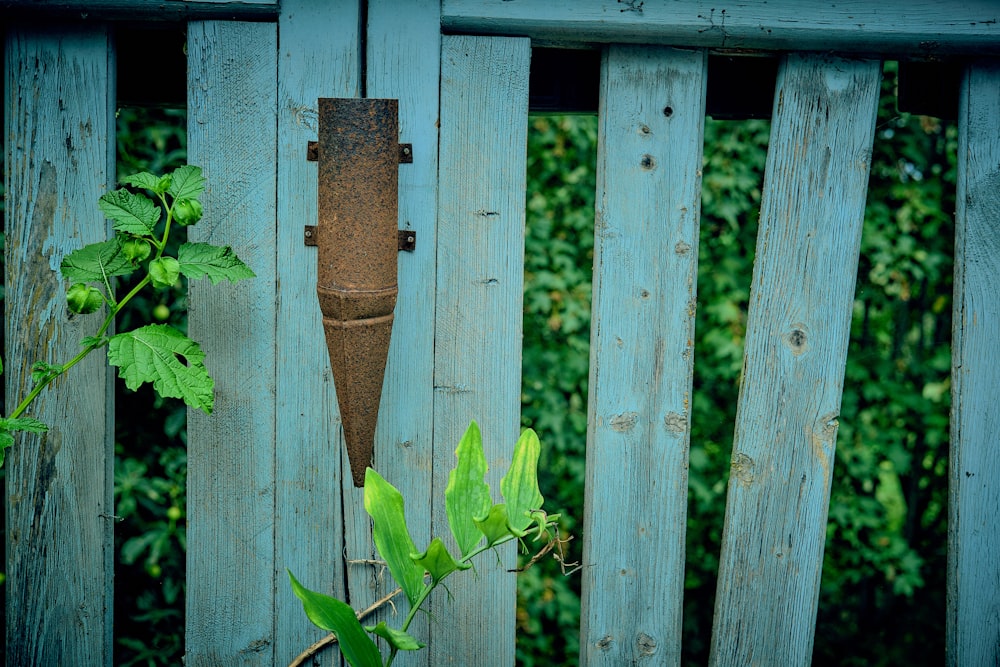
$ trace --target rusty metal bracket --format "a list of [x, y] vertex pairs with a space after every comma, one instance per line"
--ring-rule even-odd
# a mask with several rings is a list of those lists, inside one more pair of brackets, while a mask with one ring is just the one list
[[366, 468], [372, 464], [374, 437], [390, 341], [397, 291], [397, 252], [402, 249], [412, 250], [416, 232], [398, 229], [398, 164], [412, 161], [412, 145], [398, 143], [398, 101], [390, 99], [347, 99], [319, 98], [318, 141], [308, 143], [307, 159], [318, 161], [318, 225], [305, 227], [304, 242], [318, 247], [317, 292], [354, 485], [362, 487]]
[[[412, 230], [399, 229], [397, 233], [398, 246], [396, 250], [411, 252], [415, 251], [416, 239], [416, 232]], [[306, 225], [304, 228], [304, 245], [309, 246], [318, 246], [318, 226]]]

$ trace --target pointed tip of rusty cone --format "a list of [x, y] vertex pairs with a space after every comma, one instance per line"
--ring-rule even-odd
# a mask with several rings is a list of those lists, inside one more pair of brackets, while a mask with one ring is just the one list
[[393, 319], [391, 315], [362, 320], [342, 321], [324, 319], [324, 327], [331, 365], [354, 487], [363, 487], [366, 468], [372, 464], [375, 432], [388, 354]]

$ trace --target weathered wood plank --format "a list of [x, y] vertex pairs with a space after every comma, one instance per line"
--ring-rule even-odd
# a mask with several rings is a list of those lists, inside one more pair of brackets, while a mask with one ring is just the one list
[[[317, 140], [317, 100], [321, 97], [358, 97], [360, 64], [358, 4], [356, 0], [285, 0], [279, 26], [278, 95], [278, 197], [277, 270], [278, 274], [276, 412], [277, 431], [275, 524], [275, 664], [287, 664], [310, 644], [326, 634], [308, 622], [301, 604], [292, 592], [284, 569], [288, 567], [305, 586], [345, 600], [344, 534], [341, 491], [341, 452], [343, 448], [338, 411], [316, 290], [317, 248], [304, 246], [303, 225], [317, 225], [317, 164], [306, 160], [307, 142]], [[341, 664], [335, 649], [319, 656], [323, 664]]]
[[779, 70], [749, 308], [743, 375], [737, 414], [710, 660], [711, 665], [746, 665], [753, 664], [808, 665], [811, 660], [837, 430], [881, 72], [879, 62], [788, 55]]
[[967, 70], [960, 100], [953, 337], [947, 639], [948, 665], [1000, 665], [1000, 534], [1000, 463], [996, 448], [1000, 438], [1000, 414], [996, 402], [1000, 379], [1000, 344], [997, 335], [1000, 321], [1000, 107], [1000, 61], [978, 61]]
[[[403, 493], [411, 536], [420, 551], [431, 541], [431, 503], [439, 502], [443, 489], [432, 489], [434, 321], [437, 205], [438, 85], [440, 74], [440, 35], [439, 2], [432, 0], [403, 3], [392, 0], [370, 0], [367, 9], [367, 97], [399, 99], [400, 142], [413, 144], [413, 163], [399, 166], [399, 226], [416, 232], [415, 251], [398, 253], [398, 296], [376, 439], [374, 467]], [[371, 523], [361, 503], [362, 494], [353, 489], [348, 475], [345, 479], [346, 552], [348, 559], [376, 559], [371, 536]], [[365, 564], [347, 565], [351, 606], [364, 608], [397, 586], [382, 567]], [[373, 623], [383, 620], [398, 627], [408, 610], [408, 602], [400, 595], [395, 613], [387, 607], [367, 621]], [[428, 665], [429, 651], [399, 653], [393, 665]], [[410, 627], [411, 634], [425, 641], [430, 633], [428, 616], [421, 614]]]
[[597, 203], [589, 418], [582, 588], [581, 664], [621, 665], [646, 660], [665, 665], [680, 663], [687, 501], [687, 473], [702, 152], [706, 86], [706, 53], [659, 47], [611, 46], [602, 61], [597, 178]]
[[1000, 5], [993, 0], [885, 0], [875, 3], [864, 0], [771, 0], [767, 2], [719, 3], [709, 0], [678, 0], [662, 2], [631, 0], [553, 0], [543, 3], [532, 0], [443, 0], [442, 25], [446, 30], [463, 33], [521, 35], [545, 42], [618, 42], [729, 49], [820, 50], [923, 56], [954, 54], [1000, 54]]
[[[103, 25], [81, 29], [10, 28], [6, 35], [5, 111], [6, 183], [6, 415], [10, 413], [31, 388], [31, 364], [37, 360], [63, 364], [80, 350], [79, 339], [95, 334], [105, 310], [91, 316], [71, 316], [65, 305], [66, 283], [58, 276], [61, 259], [71, 251], [107, 238], [111, 229], [95, 203], [114, 183], [114, 69], [108, 32]], [[6, 661], [11, 666], [49, 664], [110, 665], [112, 657], [113, 501], [113, 382], [104, 354], [97, 351], [39, 396], [25, 415], [44, 420], [52, 429], [43, 436], [16, 435], [16, 444], [7, 451]]]
[[206, 364], [215, 379], [215, 411], [211, 416], [189, 411], [188, 547], [186, 641], [186, 665], [274, 665], [274, 630], [275, 374], [275, 350], [276, 88], [277, 52], [276, 25], [263, 23], [195, 22], [188, 29], [189, 94], [188, 139], [190, 163], [203, 167], [209, 185], [204, 197], [205, 218], [189, 232], [191, 240], [228, 245], [258, 274], [254, 280], [210, 286], [198, 280], [190, 283], [189, 330], [207, 353]]
[[[441, 114], [437, 297], [434, 391], [434, 488], [437, 495], [446, 487], [448, 472], [454, 465], [454, 450], [471, 419], [479, 422], [490, 469], [487, 480], [499, 501], [499, 484], [519, 433], [528, 89], [530, 42], [526, 38], [442, 37]], [[515, 577], [504, 570], [514, 565], [514, 548], [510, 543], [500, 550], [500, 562], [491, 557], [480, 560], [477, 579], [455, 577], [449, 585], [453, 597], [439, 595], [432, 599], [432, 619], [429, 664], [435, 665], [514, 664]], [[434, 503], [433, 532], [452, 543], [443, 503]]]
[[270, 20], [277, 18], [280, 7], [279, 0], [0, 0], [0, 12], [13, 19], [101, 21], [106, 20], [143, 21], [172, 21], [217, 19]]

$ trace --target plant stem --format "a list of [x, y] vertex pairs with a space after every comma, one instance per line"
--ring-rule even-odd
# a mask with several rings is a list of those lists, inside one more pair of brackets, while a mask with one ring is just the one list
[[51, 375], [35, 386], [9, 416], [11, 419], [19, 417], [46, 387], [81, 361], [91, 352], [105, 345], [107, 341], [104, 336], [118, 312], [150, 282], [151, 277], [147, 274], [123, 299], [113, 304], [109, 304], [109, 312], [95, 336], [100, 342], [87, 345], [69, 361], [60, 367], [59, 372]]

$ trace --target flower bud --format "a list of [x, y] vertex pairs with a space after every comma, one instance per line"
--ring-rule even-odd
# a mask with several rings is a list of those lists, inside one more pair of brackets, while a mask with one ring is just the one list
[[130, 238], [122, 241], [122, 251], [132, 264], [135, 265], [144, 260], [150, 255], [151, 249], [149, 244], [146, 240], [137, 238]]
[[149, 274], [152, 280], [153, 286], [159, 288], [170, 287], [177, 283], [180, 273], [180, 266], [177, 259], [170, 257], [162, 257], [157, 259], [152, 260], [149, 265]]
[[203, 212], [202, 204], [196, 199], [180, 199], [175, 202], [172, 209], [174, 219], [181, 225], [193, 225], [201, 219]]
[[76, 283], [69, 288], [67, 292], [67, 304], [70, 311], [77, 314], [87, 314], [92, 313], [100, 309], [104, 302], [103, 296], [99, 290], [82, 283]]

